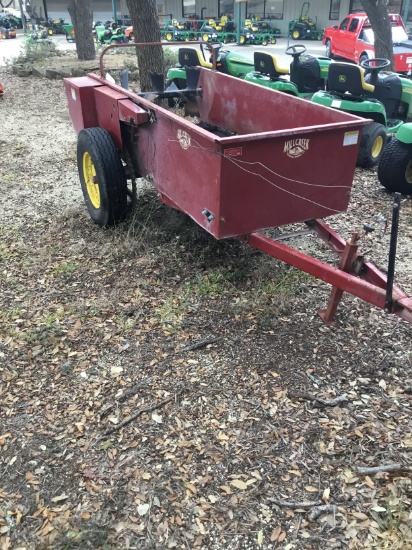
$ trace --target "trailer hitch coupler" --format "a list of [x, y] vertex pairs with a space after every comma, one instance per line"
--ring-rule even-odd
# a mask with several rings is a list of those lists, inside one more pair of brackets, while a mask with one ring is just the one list
[[394, 195], [391, 230], [389, 254], [388, 266], [387, 283], [386, 289], [385, 312], [389, 313], [392, 311], [393, 303], [393, 285], [394, 281], [395, 265], [397, 242], [399, 222], [399, 217], [401, 197], [401, 193], [395, 193]]

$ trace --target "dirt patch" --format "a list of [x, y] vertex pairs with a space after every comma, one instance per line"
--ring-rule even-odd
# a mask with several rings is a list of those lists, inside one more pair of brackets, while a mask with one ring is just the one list
[[[3, 132], [0, 139], [2, 214], [0, 226], [0, 544], [1, 548], [101, 549], [142, 548], [273, 549], [365, 548], [412, 549], [411, 516], [411, 326], [355, 298], [345, 295], [334, 328], [323, 325], [315, 311], [326, 304], [330, 288], [319, 282], [236, 241], [217, 242], [185, 216], [160, 204], [149, 187], [142, 188], [134, 218], [113, 230], [101, 230], [89, 220], [83, 201], [76, 169], [76, 142], [61, 81], [21, 78], [1, 70], [0, 79], [7, 92], [1, 103]], [[362, 239], [362, 248], [383, 270], [387, 264], [389, 235], [380, 220], [391, 218], [392, 199], [378, 184], [375, 171], [357, 171], [348, 212], [331, 218], [330, 223], [345, 239], [368, 222], [377, 229]], [[411, 261], [412, 209], [410, 198], [403, 198], [397, 259], [397, 283], [412, 293]], [[308, 235], [295, 242], [299, 249], [331, 261], [331, 253]], [[358, 466], [380, 466], [396, 464], [388, 473], [359, 473]]]
[[[57, 55], [37, 62], [34, 66], [45, 69], [49, 68], [70, 72], [75, 69], [79, 70], [83, 70], [87, 72], [98, 72], [99, 68], [99, 55], [92, 61], [79, 61], [75, 52], [69, 51], [63, 51]], [[131, 48], [127, 50], [123, 49], [109, 50], [104, 57], [104, 65], [107, 70], [119, 70], [126, 68], [132, 71], [137, 71], [136, 52]]]

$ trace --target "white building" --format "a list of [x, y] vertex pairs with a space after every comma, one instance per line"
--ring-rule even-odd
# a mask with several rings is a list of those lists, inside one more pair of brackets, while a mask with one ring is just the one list
[[[230, 14], [236, 22], [238, 14], [238, 3], [233, 0], [156, 0], [158, 13], [161, 21], [171, 18], [182, 20], [190, 16], [199, 19], [219, 18], [222, 14]], [[290, 21], [300, 16], [304, 2], [301, 0], [248, 0], [240, 2], [240, 7], [242, 19], [248, 18], [252, 15], [271, 20], [273, 26], [277, 27], [286, 35]], [[306, 2], [304, 8], [309, 7], [307, 16], [316, 22], [319, 29], [336, 24], [352, 11], [364, 11], [359, 0], [311, 0], [310, 3]], [[41, 17], [47, 16], [52, 19], [63, 18], [68, 21], [67, 0], [31, 0], [32, 9]], [[123, 18], [128, 15], [126, 0], [93, 0], [94, 20], [100, 20], [104, 21], [112, 18], [114, 4], [118, 18]], [[407, 0], [389, 0], [388, 10], [393, 13], [400, 13], [404, 17], [404, 11]], [[412, 22], [412, 0], [409, 1], [411, 5], [407, 20]]]

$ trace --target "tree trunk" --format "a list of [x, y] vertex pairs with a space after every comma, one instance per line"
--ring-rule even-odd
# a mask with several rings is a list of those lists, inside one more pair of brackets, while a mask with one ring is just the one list
[[[141, 42], [145, 43], [152, 42], [161, 42], [160, 28], [159, 26], [155, 0], [127, 0], [127, 4], [133, 27], [133, 32], [137, 42]], [[164, 69], [163, 60], [163, 50], [161, 46], [156, 47], [137, 47], [137, 58], [141, 91], [148, 91], [152, 90], [152, 86], [148, 71], [159, 73], [163, 73]]]
[[68, 11], [74, 28], [76, 44], [77, 56], [80, 61], [92, 60], [95, 59], [96, 55], [92, 32], [93, 20], [93, 0], [68, 0]]
[[384, 58], [390, 60], [391, 64], [391, 70], [394, 70], [393, 46], [390, 20], [388, 15], [387, 6], [387, 0], [361, 0], [361, 3], [369, 19], [374, 32], [375, 42], [375, 58]]

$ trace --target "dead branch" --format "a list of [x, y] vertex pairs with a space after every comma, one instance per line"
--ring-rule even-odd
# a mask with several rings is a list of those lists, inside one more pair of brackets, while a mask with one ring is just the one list
[[292, 396], [294, 397], [304, 399], [314, 402], [314, 405], [316, 408], [335, 407], [349, 402], [348, 398], [344, 395], [338, 396], [330, 400], [325, 399], [313, 396], [309, 394], [303, 393], [305, 394], [296, 394]]
[[364, 467], [358, 466], [356, 469], [359, 474], [366, 475], [375, 475], [382, 472], [391, 472], [399, 470], [404, 468], [403, 464], [399, 463], [393, 463], [374, 467]]
[[326, 513], [328, 514], [331, 513], [336, 514], [337, 510], [337, 506], [333, 505], [322, 505], [314, 508], [308, 513], [307, 517], [309, 521], [314, 521], [320, 517], [322, 515]]
[[[136, 384], [117, 399], [117, 401], [121, 403], [125, 401], [136, 394], [141, 387], [151, 382], [154, 377], [148, 377], [141, 381]], [[100, 416], [101, 419], [108, 415], [114, 408], [115, 404], [109, 404], [101, 411]]]
[[143, 407], [137, 411], [134, 415], [126, 419], [118, 425], [105, 432], [102, 437], [104, 437], [111, 434], [125, 426], [137, 418], [142, 414], [147, 412], [151, 412], [162, 407], [166, 404], [177, 398], [177, 397], [183, 393], [183, 388], [173, 395], [159, 402], [146, 407]]
[[285, 507], [291, 509], [306, 509], [311, 508], [322, 505], [321, 501], [314, 501], [310, 502], [304, 501], [305, 502], [284, 501], [280, 501], [277, 499], [271, 498], [266, 499], [281, 507]]
[[206, 339], [198, 342], [188, 346], [182, 349], [183, 352], [192, 351], [203, 348], [210, 344], [214, 343], [218, 341], [218, 338], [208, 338]]

